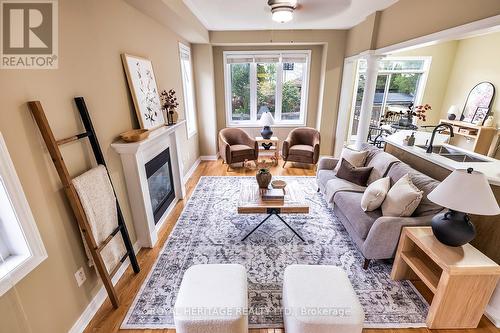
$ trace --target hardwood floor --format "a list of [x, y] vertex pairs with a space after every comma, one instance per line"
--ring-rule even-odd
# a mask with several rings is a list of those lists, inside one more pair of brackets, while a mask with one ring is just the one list
[[[201, 176], [234, 176], [245, 175], [250, 176], [255, 174], [256, 168], [235, 168], [228, 171], [226, 165], [222, 165], [220, 161], [204, 161], [199, 165], [186, 185], [187, 195], [185, 199], [177, 203], [174, 209], [160, 232], [158, 245], [152, 249], [142, 249], [137, 257], [142, 271], [136, 276], [130, 266], [126, 271], [116, 286], [117, 293], [120, 301], [120, 307], [114, 310], [108, 298], [98, 311], [85, 330], [86, 333], [95, 332], [109, 333], [113, 332], [128, 333], [175, 333], [174, 329], [146, 330], [120, 330], [120, 326], [127, 312], [137, 293], [156, 260], [159, 253]], [[282, 162], [278, 166], [271, 168], [271, 173], [275, 175], [294, 176], [312, 176], [316, 174], [314, 168], [294, 167], [293, 163], [289, 163], [285, 169], [281, 168]], [[435, 331], [446, 333], [458, 332], [455, 330], [430, 330], [426, 328], [416, 329], [364, 329], [363, 333], [427, 333]], [[458, 330], [459, 333], [498, 333], [499, 331], [484, 315], [477, 329]], [[284, 329], [251, 329], [248, 333], [283, 333]], [[414, 283], [427, 299], [432, 294], [419, 282]]]

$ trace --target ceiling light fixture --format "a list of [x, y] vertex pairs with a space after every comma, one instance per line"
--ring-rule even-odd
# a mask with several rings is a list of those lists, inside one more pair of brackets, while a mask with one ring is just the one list
[[297, 0], [268, 0], [268, 4], [271, 8], [272, 15], [272, 19], [277, 22], [282, 23], [290, 22], [293, 18], [293, 14], [294, 10], [297, 6]]

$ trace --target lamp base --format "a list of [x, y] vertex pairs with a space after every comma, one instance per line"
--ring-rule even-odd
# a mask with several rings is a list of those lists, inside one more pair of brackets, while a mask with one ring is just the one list
[[436, 238], [443, 244], [456, 247], [461, 246], [471, 241], [476, 235], [475, 227], [471, 222], [468, 214], [456, 211], [450, 210], [449, 211], [441, 214], [435, 215], [432, 220], [432, 229]]
[[262, 138], [266, 139], [270, 139], [272, 137], [273, 133], [273, 132], [270, 127], [271, 126], [264, 126], [262, 130], [261, 129], [261, 134]]

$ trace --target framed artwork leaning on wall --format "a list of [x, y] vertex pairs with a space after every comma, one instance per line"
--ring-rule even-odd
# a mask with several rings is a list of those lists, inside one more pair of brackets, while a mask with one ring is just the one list
[[162, 112], [159, 94], [152, 64], [152, 62], [148, 59], [123, 53], [121, 56], [124, 68], [126, 73], [128, 84], [132, 97], [137, 115], [141, 128], [146, 129], [153, 129], [165, 124], [165, 120]]

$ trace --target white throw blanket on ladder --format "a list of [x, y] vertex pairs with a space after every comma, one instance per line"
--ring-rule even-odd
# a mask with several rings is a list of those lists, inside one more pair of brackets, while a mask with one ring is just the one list
[[[91, 229], [92, 234], [96, 242], [99, 247], [118, 225], [118, 220], [116, 200], [112, 186], [106, 169], [102, 164], [71, 180], [79, 197], [89, 224]], [[121, 258], [125, 255], [126, 251], [122, 237], [119, 231], [101, 252], [104, 263], [108, 272], [111, 272], [119, 263]], [[93, 266], [93, 261], [88, 246], [84, 240], [85, 249], [89, 260], [89, 266]]]

